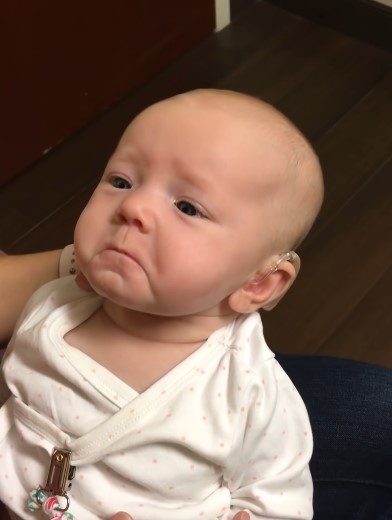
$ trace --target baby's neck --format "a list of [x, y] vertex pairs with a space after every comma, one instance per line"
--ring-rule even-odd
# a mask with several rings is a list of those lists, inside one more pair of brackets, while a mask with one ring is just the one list
[[103, 303], [103, 310], [106, 315], [112, 322], [126, 333], [145, 341], [152, 342], [176, 344], [185, 344], [202, 343], [215, 331], [235, 319], [236, 314], [232, 312], [223, 313], [218, 315], [202, 315], [178, 316], [172, 317], [152, 315], [123, 308], [107, 300]]

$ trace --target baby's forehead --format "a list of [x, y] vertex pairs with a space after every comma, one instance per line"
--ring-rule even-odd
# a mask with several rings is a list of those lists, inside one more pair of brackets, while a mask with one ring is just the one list
[[285, 119], [283, 115], [267, 103], [251, 96], [231, 91], [224, 91], [209, 89], [201, 89], [177, 95], [160, 101], [146, 108], [129, 123], [132, 124], [141, 120], [163, 117], [170, 112], [177, 113], [180, 111], [191, 113], [197, 122], [199, 116], [205, 116], [209, 114], [213, 117], [222, 116], [240, 118], [240, 122], [246, 122], [251, 123], [255, 121], [262, 122], [266, 124], [272, 124], [280, 119]]
[[154, 131], [156, 125], [164, 123], [173, 128], [179, 126], [184, 133], [196, 133], [201, 130], [213, 128], [220, 133], [230, 133], [231, 140], [245, 141], [243, 139], [255, 140], [261, 149], [265, 144], [279, 150], [279, 154], [283, 154], [286, 148], [291, 144], [287, 138], [290, 134], [294, 134], [293, 129], [283, 115], [267, 104], [249, 96], [229, 91], [205, 91], [201, 90], [178, 95], [150, 106], [143, 111], [129, 124], [120, 140], [119, 145], [134, 138], [141, 131]]
[[[199, 150], [201, 154], [214, 154], [219, 152], [227, 162], [231, 160], [239, 163], [238, 174], [239, 182], [247, 182], [256, 189], [277, 184], [288, 170], [289, 154], [289, 140], [281, 129], [281, 124], [274, 111], [269, 106], [241, 95], [206, 93], [197, 91], [193, 93], [180, 95], [148, 107], [129, 125], [122, 137], [114, 155], [118, 157], [132, 147], [134, 140], [145, 143], [142, 137], [146, 136], [150, 145], [154, 147], [155, 130], [161, 123], [164, 130], [168, 129], [166, 142], [171, 149], [170, 132], [176, 125], [180, 126], [180, 139], [186, 139], [186, 134], [191, 133], [194, 138], [191, 157], [192, 161]], [[256, 113], [254, 105], [262, 113]], [[204, 139], [205, 135], [209, 135], [212, 139]], [[185, 163], [187, 158], [183, 154], [182, 158]]]

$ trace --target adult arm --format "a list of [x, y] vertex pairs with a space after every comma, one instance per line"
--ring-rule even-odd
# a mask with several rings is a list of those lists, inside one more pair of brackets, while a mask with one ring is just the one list
[[10, 336], [15, 325], [18, 317], [28, 299], [36, 289], [45, 283], [58, 277], [58, 267], [61, 250], [46, 252], [33, 254], [13, 256], [4, 256], [0, 257], [0, 342], [4, 341]]

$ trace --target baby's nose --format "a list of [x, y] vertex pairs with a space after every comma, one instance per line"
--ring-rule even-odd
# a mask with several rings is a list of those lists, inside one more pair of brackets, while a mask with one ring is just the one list
[[131, 190], [127, 193], [119, 207], [119, 214], [122, 220], [127, 222], [130, 225], [134, 225], [144, 232], [148, 232], [152, 230], [155, 221], [156, 207], [156, 202], [154, 202], [154, 197], [141, 187], [140, 189]]

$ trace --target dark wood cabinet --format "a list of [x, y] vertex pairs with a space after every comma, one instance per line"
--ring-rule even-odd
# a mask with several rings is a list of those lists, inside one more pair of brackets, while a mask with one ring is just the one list
[[51, 148], [68, 137], [163, 67], [214, 30], [214, 0], [138, 0], [114, 0], [110, 1], [84, 0], [51, 1], [47, 0], [4, 0], [1, 5], [0, 34], [1, 78], [0, 82], [1, 124], [0, 184], [9, 179], [37, 160]]

